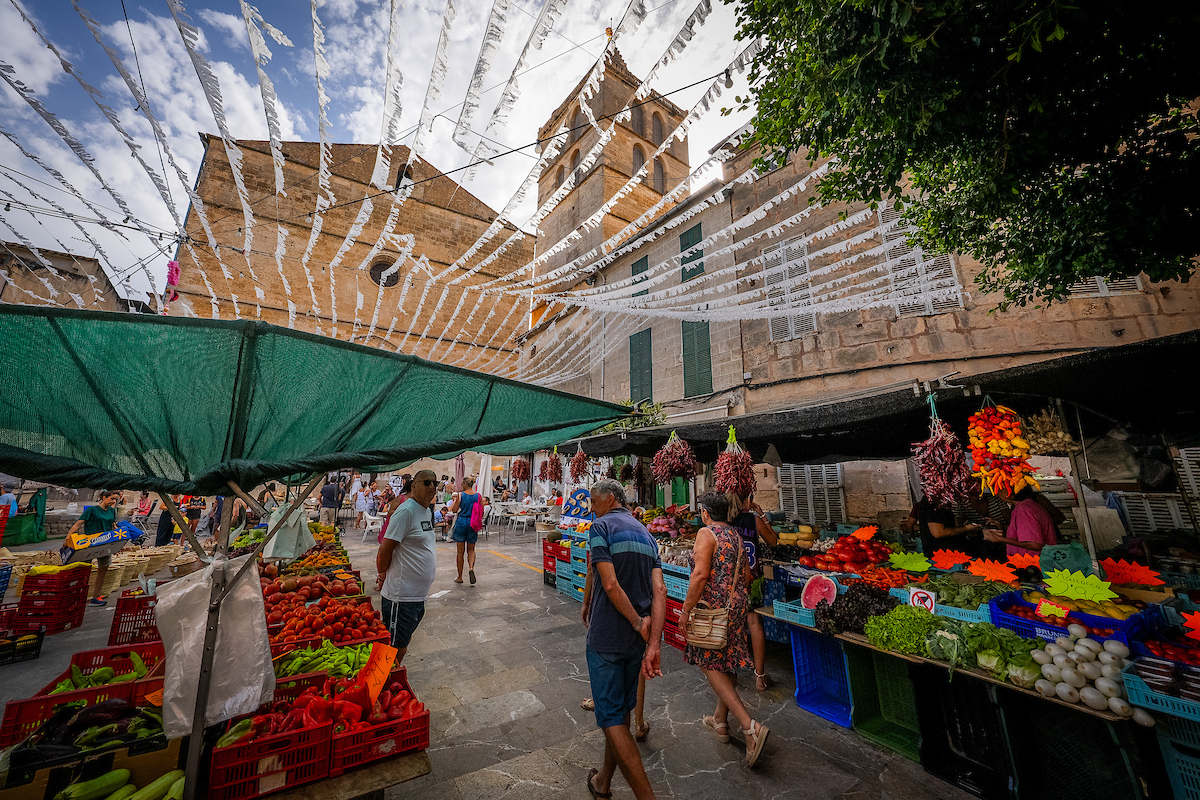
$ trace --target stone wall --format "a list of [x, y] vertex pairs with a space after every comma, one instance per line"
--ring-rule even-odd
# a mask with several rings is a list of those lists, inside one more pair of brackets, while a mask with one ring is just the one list
[[865, 524], [877, 524], [880, 512], [897, 511], [908, 512], [912, 506], [904, 461], [852, 461], [843, 463], [843, 489], [848, 520]]

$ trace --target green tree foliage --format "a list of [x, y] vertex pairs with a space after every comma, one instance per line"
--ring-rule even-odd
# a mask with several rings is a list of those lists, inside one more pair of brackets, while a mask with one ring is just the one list
[[967, 253], [985, 265], [977, 281], [984, 290], [1003, 292], [1001, 307], [1064, 297], [1068, 285], [1090, 275], [1117, 278], [1144, 272], [1153, 280], [1188, 279], [1200, 254], [1200, 128], [1198, 124], [1200, 3], [1103, 0], [1071, 4], [1026, 0], [738, 0], [739, 39], [765, 38], [766, 46], [752, 67], [756, 133], [769, 165], [794, 152], [813, 160], [836, 155], [841, 165], [818, 185], [821, 202], [909, 202], [905, 215], [917, 227], [916, 242], [929, 250]]
[[617, 403], [639, 412], [639, 416], [626, 416], [596, 430], [591, 435], [598, 435], [666, 424], [666, 417], [663, 404], [643, 401], [636, 408], [632, 400], [624, 399]]

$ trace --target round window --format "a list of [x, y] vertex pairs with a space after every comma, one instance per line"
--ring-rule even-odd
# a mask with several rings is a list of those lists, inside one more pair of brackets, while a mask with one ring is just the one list
[[388, 288], [393, 286], [400, 282], [399, 267], [395, 262], [379, 261], [372, 265], [370, 269], [370, 276], [373, 281], [382, 288]]

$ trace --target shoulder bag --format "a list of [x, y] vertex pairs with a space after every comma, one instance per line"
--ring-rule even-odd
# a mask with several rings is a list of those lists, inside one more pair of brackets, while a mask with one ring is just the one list
[[726, 603], [724, 608], [714, 609], [706, 603], [702, 601], [694, 608], [685, 625], [686, 642], [697, 649], [719, 650], [725, 648], [728, 641], [728, 621], [730, 608], [738, 585], [741, 564], [745, 557], [744, 550], [739, 544], [737, 548], [737, 560]]

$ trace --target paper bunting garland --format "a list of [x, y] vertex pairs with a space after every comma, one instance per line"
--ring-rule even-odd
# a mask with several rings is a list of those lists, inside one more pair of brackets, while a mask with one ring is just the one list
[[1040, 567], [1040, 556], [1036, 553], [1018, 553], [1008, 556], [1008, 562], [1013, 568]]
[[948, 550], [938, 550], [934, 552], [933, 565], [939, 569], [948, 570], [957, 565], [967, 563], [971, 561], [971, 557], [964, 553], [958, 551]]
[[1110, 590], [1110, 583], [1102, 580], [1096, 575], [1083, 575], [1080, 571], [1069, 572], [1065, 570], [1055, 570], [1046, 574], [1044, 578], [1048, 593], [1072, 599], [1085, 599], [1101, 602], [1119, 596]]
[[867, 541], [871, 539], [878, 530], [877, 526], [872, 525], [861, 527], [853, 532], [851, 535], [860, 541]]
[[1151, 585], [1161, 585], [1165, 583], [1160, 577], [1159, 573], [1141, 564], [1129, 562], [1123, 559], [1118, 561], [1111, 558], [1106, 558], [1101, 563], [1105, 576], [1111, 583], [1120, 584]]
[[972, 574], [983, 577], [988, 580], [1007, 582], [1017, 579], [1010, 565], [1001, 562], [984, 559], [978, 559], [971, 562], [968, 566], [967, 571]]
[[889, 557], [889, 561], [894, 568], [917, 572], [926, 572], [931, 566], [929, 560], [920, 554], [914, 553], [894, 553]]
[[1200, 613], [1196, 612], [1184, 612], [1182, 615], [1185, 621], [1185, 625], [1188, 629], [1186, 634], [1189, 638], [1200, 639]]

